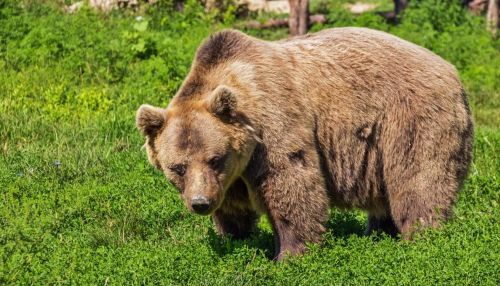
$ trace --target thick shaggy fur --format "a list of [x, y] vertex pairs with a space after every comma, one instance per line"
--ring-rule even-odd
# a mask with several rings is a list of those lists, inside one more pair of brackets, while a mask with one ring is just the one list
[[[304, 252], [306, 242], [319, 242], [324, 231], [329, 207], [360, 208], [369, 212], [368, 232], [383, 231], [408, 237], [421, 227], [436, 226], [448, 217], [471, 160], [473, 128], [466, 96], [454, 67], [430, 51], [383, 32], [360, 28], [339, 28], [277, 42], [262, 41], [233, 30], [223, 31], [209, 38], [199, 49], [190, 73], [178, 93], [165, 110], [143, 105], [138, 113], [137, 125], [147, 138], [147, 148], [150, 161], [164, 171], [169, 179], [177, 185], [188, 208], [193, 196], [203, 193], [211, 202], [210, 212], [220, 233], [243, 237], [247, 236], [255, 224], [258, 214], [263, 213], [269, 217], [275, 233], [277, 257]], [[214, 167], [209, 158], [222, 152], [222, 166]], [[186, 174], [173, 173], [178, 167], [180, 161]]]

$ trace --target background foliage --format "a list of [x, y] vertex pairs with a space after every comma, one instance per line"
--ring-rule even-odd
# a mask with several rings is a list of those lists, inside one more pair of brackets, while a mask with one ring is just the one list
[[[411, 243], [384, 237], [362, 237], [366, 217], [363, 213], [332, 210], [324, 246], [313, 246], [307, 255], [280, 264], [270, 260], [273, 250], [272, 232], [265, 218], [260, 224], [261, 231], [248, 240], [240, 241], [216, 236], [208, 218], [189, 214], [173, 189], [159, 173], [149, 166], [140, 147], [144, 142], [134, 127], [134, 112], [143, 103], [165, 106], [187, 73], [196, 48], [207, 35], [224, 27], [237, 26], [245, 19], [236, 19], [230, 12], [206, 14], [198, 2], [187, 1], [182, 12], [176, 11], [174, 1], [165, 1], [139, 12], [122, 11], [100, 14], [87, 7], [72, 15], [63, 12], [60, 1], [0, 1], [0, 284], [143, 284], [250, 285], [369, 284], [469, 284], [500, 285], [500, 61], [500, 40], [493, 40], [485, 30], [482, 17], [473, 16], [459, 6], [459, 1], [429, 0], [412, 1], [400, 25], [389, 25], [378, 14], [368, 13], [353, 17], [342, 5], [345, 1], [313, 1], [312, 9], [328, 15], [329, 24], [312, 26], [313, 31], [335, 26], [365, 26], [390, 32], [432, 50], [457, 66], [470, 97], [476, 124], [475, 154], [469, 177], [455, 209], [455, 218], [439, 230], [426, 232]], [[268, 40], [286, 37], [286, 29], [245, 31]], [[271, 15], [249, 15], [261, 19]], [[378, 1], [387, 6], [390, 1]]]

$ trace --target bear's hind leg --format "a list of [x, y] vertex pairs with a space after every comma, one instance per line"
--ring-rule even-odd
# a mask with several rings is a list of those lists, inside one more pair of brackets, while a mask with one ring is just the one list
[[413, 234], [427, 227], [439, 227], [441, 222], [449, 218], [452, 212], [452, 207], [456, 197], [459, 187], [459, 181], [456, 177], [454, 162], [438, 156], [434, 157], [438, 157], [432, 160], [428, 159], [424, 162], [418, 162], [392, 173], [397, 175], [387, 177], [386, 182], [387, 190], [389, 201], [390, 214], [399, 232], [406, 239], [411, 239]]
[[[446, 220], [452, 214], [452, 207], [460, 187], [466, 175], [471, 156], [472, 132], [472, 125], [463, 107], [461, 112], [458, 107], [452, 111], [463, 113], [453, 113], [440, 107], [432, 109], [399, 104], [394, 106], [394, 110], [387, 113], [381, 134], [381, 145], [383, 164], [383, 179], [387, 192], [390, 214], [398, 230], [405, 239], [410, 239], [414, 233], [426, 227], [439, 227], [442, 221]], [[435, 113], [430, 117], [431, 112]]]
[[411, 239], [413, 234], [427, 227], [432, 227], [436, 228], [439, 227], [442, 221], [448, 218], [451, 209], [451, 205], [444, 205], [432, 200], [426, 200], [413, 193], [407, 194], [398, 199], [391, 202], [391, 213], [396, 227], [404, 239]]
[[427, 227], [439, 227], [442, 221], [446, 220], [450, 216], [458, 188], [458, 183], [452, 179], [452, 174], [446, 171], [446, 167], [439, 168], [438, 162], [430, 161], [426, 163], [435, 167], [417, 171], [408, 170], [398, 173], [401, 180], [387, 181], [387, 187], [389, 196], [390, 214], [399, 232], [406, 239], [411, 239], [413, 234]]

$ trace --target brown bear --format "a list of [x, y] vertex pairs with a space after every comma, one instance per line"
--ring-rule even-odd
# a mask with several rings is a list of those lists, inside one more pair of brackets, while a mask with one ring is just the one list
[[143, 105], [137, 112], [136, 124], [145, 137], [149, 161], [163, 172], [179, 191], [187, 208], [198, 214], [211, 215], [219, 233], [244, 238], [250, 234], [260, 214], [266, 214], [273, 228], [276, 245], [276, 258], [281, 259], [286, 253], [295, 254], [304, 252], [307, 242], [319, 242], [324, 232], [330, 206], [364, 209], [369, 213], [367, 233], [383, 231], [408, 237], [415, 231], [427, 226], [436, 226], [449, 217], [458, 191], [466, 175], [471, 159], [473, 128], [468, 102], [455, 67], [426, 49], [386, 33], [363, 28], [337, 28], [275, 42], [263, 41], [233, 30], [222, 31], [208, 38], [197, 51], [191, 70], [180, 89], [166, 109]]

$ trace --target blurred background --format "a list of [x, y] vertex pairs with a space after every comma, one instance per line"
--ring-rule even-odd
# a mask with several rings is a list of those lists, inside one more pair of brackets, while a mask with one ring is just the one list
[[[430, 49], [455, 65], [458, 69], [470, 95], [477, 123], [499, 126], [500, 120], [497, 114], [500, 102], [500, 64], [499, 41], [497, 37], [498, 15], [498, 3], [494, 0], [401, 0], [397, 1], [383, 0], [208, 0], [204, 1], [190, 0], [92, 0], [88, 1], [50, 0], [0, 0], [0, 64], [4, 91], [18, 95], [12, 105], [28, 103], [20, 99], [29, 100], [29, 106], [39, 106], [50, 117], [63, 118], [69, 110], [76, 108], [80, 111], [104, 112], [112, 108], [123, 108], [123, 100], [129, 106], [135, 106], [143, 102], [164, 105], [175, 92], [187, 72], [196, 48], [204, 38], [215, 31], [225, 28], [235, 28], [260, 38], [273, 40], [331, 27], [360, 26], [386, 31]], [[26, 77], [31, 79], [24, 84], [18, 85]], [[36, 98], [24, 96], [30, 93], [37, 94]]]

